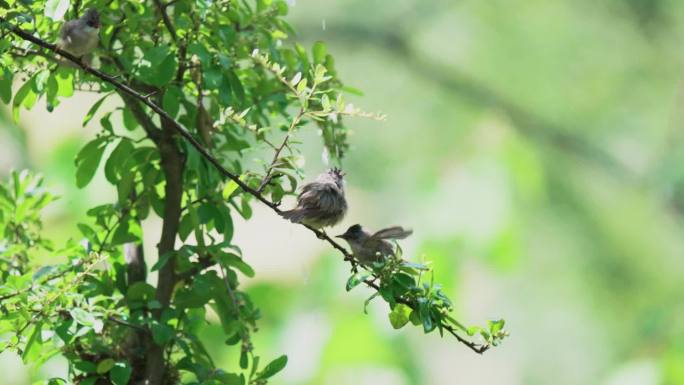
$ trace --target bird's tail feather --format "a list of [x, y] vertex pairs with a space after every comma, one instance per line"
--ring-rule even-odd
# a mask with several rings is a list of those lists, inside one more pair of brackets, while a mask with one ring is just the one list
[[292, 209], [292, 210], [283, 211], [281, 215], [282, 215], [282, 217], [294, 223], [300, 223], [301, 221], [304, 217], [304, 213], [300, 210], [296, 209]]
[[412, 234], [412, 230], [403, 228], [399, 226], [394, 226], [377, 231], [373, 236], [374, 238], [381, 239], [403, 239], [407, 237]]

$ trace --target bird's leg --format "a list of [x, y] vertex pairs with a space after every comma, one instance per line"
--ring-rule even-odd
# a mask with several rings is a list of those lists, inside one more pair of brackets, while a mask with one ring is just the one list
[[319, 239], [324, 240], [328, 237], [324, 230], [322, 229], [317, 229], [316, 234]]

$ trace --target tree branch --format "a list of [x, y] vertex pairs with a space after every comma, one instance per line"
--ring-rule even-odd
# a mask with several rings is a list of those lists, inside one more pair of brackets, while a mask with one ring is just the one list
[[[176, 142], [174, 129], [169, 119], [162, 117], [161, 121], [162, 127], [161, 135], [157, 142], [157, 146], [160, 152], [161, 164], [165, 179], [165, 199], [162, 232], [158, 246], [158, 255], [160, 259], [165, 256], [175, 252], [175, 243], [180, 222], [183, 187], [184, 158]], [[161, 315], [161, 310], [169, 307], [174, 288], [178, 279], [175, 269], [175, 258], [169, 258], [159, 271], [156, 293], [156, 298], [161, 305], [160, 309], [153, 311], [153, 315], [158, 319]], [[164, 356], [165, 346], [156, 345], [153, 340], [149, 339], [150, 344], [146, 360], [146, 380], [148, 385], [158, 385], [163, 383], [166, 370]]]
[[305, 112], [304, 108], [302, 107], [291, 123], [287, 133], [282, 143], [276, 149], [272, 160], [263, 179], [262, 180], [256, 192], [262, 193], [264, 189], [270, 182], [273, 176], [273, 171], [279, 159], [279, 157], [282, 151], [288, 144], [289, 139], [293, 132], [296, 126], [301, 119]]
[[[124, 255], [127, 268], [127, 284], [129, 288], [136, 282], [143, 282], [146, 280], [147, 272], [147, 268], [144, 256], [143, 240], [136, 242], [124, 243]], [[134, 187], [129, 194], [130, 205], [123, 210], [122, 216], [128, 215], [138, 199], [138, 196]]]
[[[225, 177], [232, 180], [244, 191], [248, 193], [280, 215], [281, 211], [275, 203], [271, 202], [260, 193], [247, 185], [236, 175], [229, 171], [201, 145], [183, 125], [175, 120], [159, 106], [153, 102], [146, 96], [141, 94], [112, 76], [95, 69], [83, 63], [79, 59], [55, 46], [20, 29], [7, 23], [5, 19], [0, 17], [0, 22], [5, 23], [14, 34], [39, 46], [61, 55], [92, 75], [111, 84], [120, 91], [147, 106], [160, 116], [163, 125], [162, 136], [164, 145], [159, 148], [162, 153], [162, 159], [166, 158], [168, 163], [162, 162], [163, 167], [169, 167], [165, 172], [167, 179], [166, 205], [164, 219], [165, 228], [162, 232], [162, 239], [159, 246], [160, 257], [164, 252], [172, 251], [178, 224], [172, 219], [180, 215], [181, 192], [176, 191], [176, 185], [181, 186], [176, 178], [182, 178], [174, 172], [177, 165], [177, 161], [172, 154], [178, 151], [173, 141], [168, 136], [171, 129], [175, 131], [186, 140], [199, 152], [201, 156], [211, 164]], [[159, 384], [162, 379], [159, 375], [164, 373], [163, 351], [150, 352], [147, 363], [148, 371], [146, 377], [151, 385]], [[169, 277], [165, 272], [172, 269], [172, 257], [160, 272], [160, 279], [157, 291], [157, 298], [163, 306], [168, 305], [173, 287], [168, 284], [176, 281], [174, 275], [170, 275], [171, 279], [162, 279], [163, 275]], [[324, 232], [307, 225], [301, 224], [312, 232], [319, 238], [327, 242], [344, 256], [344, 260], [351, 262], [353, 269], [357, 268], [356, 263], [352, 255], [343, 247], [332, 239]], [[489, 349], [489, 345], [479, 345], [462, 338], [448, 323], [441, 326], [476, 353], [482, 353]], [[381, 288], [372, 281], [367, 280], [363, 283], [377, 291]], [[416, 306], [399, 297], [397, 301], [413, 308]], [[168, 213], [170, 220], [168, 226], [166, 218]]]
[[172, 23], [166, 11], [166, 7], [162, 4], [160, 0], [154, 0], [154, 2], [158, 9], [161, 15], [162, 19], [174, 42], [177, 42], [177, 36], [175, 28]]
[[148, 334], [150, 333], [150, 331], [144, 327], [140, 325], [135, 324], [114, 316], [110, 316], [106, 319], [114, 323], [136, 330], [136, 331]]

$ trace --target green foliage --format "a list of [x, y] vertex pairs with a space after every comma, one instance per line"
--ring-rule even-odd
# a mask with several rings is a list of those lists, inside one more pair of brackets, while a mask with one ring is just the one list
[[[44, 96], [49, 112], [76, 91], [86, 89], [102, 94], [83, 118], [84, 127], [99, 118], [99, 132], [76, 156], [75, 186], [85, 189], [100, 169], [117, 193], [117, 200], [88, 209], [88, 222], [78, 224], [83, 242], [69, 241], [58, 250], [40, 237], [40, 211], [52, 198], [40, 190], [41, 180], [27, 173], [14, 173], [7, 186], [0, 186], [1, 274], [0, 289], [0, 348], [17, 351], [25, 361], [38, 366], [57, 353], [68, 360], [70, 378], [50, 380], [89, 384], [264, 384], [287, 365], [286, 355], [262, 366], [251, 340], [261, 313], [240, 286], [240, 277], [254, 278], [255, 273], [233, 241], [233, 216], [251, 217], [254, 191], [276, 202], [295, 193], [303, 172], [295, 137], [301, 129], [317, 129], [330, 160], [338, 165], [349, 148], [343, 120], [350, 116], [382, 118], [346, 104], [333, 60], [323, 42], [316, 42], [311, 49], [284, 41], [293, 31], [283, 18], [288, 8], [283, 0], [231, 1], [87, 1], [78, 10], [68, 1], [4, 1], [0, 14], [4, 39], [0, 47], [0, 98], [11, 103], [15, 121], [22, 108], [31, 109]], [[390, 321], [396, 329], [412, 321], [427, 333], [435, 329], [481, 334], [487, 346], [497, 344], [504, 335], [503, 322], [490, 323], [488, 330], [465, 328], [448, 315], [453, 305], [436, 284], [424, 281], [429, 268], [394, 258], [350, 277], [347, 290], [361, 283], [376, 285], [380, 297], [391, 306]], [[57, 41], [62, 19], [76, 18], [87, 6], [101, 10], [102, 25], [93, 65], [109, 78], [58, 63], [53, 51], [29, 45], [12, 27], [49, 42]], [[239, 359], [231, 369], [218, 369], [198, 335], [211, 319], [218, 319], [223, 330], [226, 348], [236, 350]], [[154, 213], [163, 220], [157, 258], [149, 270], [159, 274], [156, 286], [145, 281], [146, 261], [134, 252], [143, 242], [141, 222]], [[35, 267], [32, 256], [38, 254], [67, 261], [49, 266]], [[254, 165], [249, 155], [265, 150], [274, 152], [273, 160]], [[181, 124], [206, 149], [199, 149], [177, 135]], [[205, 154], [205, 150], [244, 184], [226, 178]], [[116, 93], [124, 106], [102, 112], [104, 101]], [[134, 89], [135, 97], [112, 86], [114, 77]], [[156, 116], [143, 99], [163, 108], [172, 119]], [[123, 128], [112, 124], [112, 114], [122, 113]], [[24, 80], [15, 92], [11, 86], [16, 73]]]
[[11, 178], [7, 184], [0, 184], [0, 272], [0, 277], [3, 282], [12, 276], [28, 273], [29, 261], [39, 252], [52, 252], [52, 244], [41, 237], [40, 232], [42, 227], [39, 214], [41, 209], [51, 202], [55, 198], [42, 188], [43, 178], [34, 176], [25, 171], [20, 173], [15, 171], [11, 173]]
[[393, 328], [400, 329], [410, 321], [413, 325], [422, 326], [424, 332], [429, 333], [437, 329], [442, 336], [444, 331], [453, 334], [460, 330], [470, 336], [479, 335], [483, 342], [482, 344], [466, 342], [474, 350], [483, 351], [492, 346], [497, 346], [508, 334], [504, 329], [505, 320], [497, 320], [489, 321], [486, 328], [476, 326], [466, 327], [450, 315], [453, 310], [453, 306], [451, 301], [442, 290], [441, 284], [434, 283], [434, 275], [432, 270], [428, 265], [410, 262], [401, 258], [402, 250], [397, 246], [394, 256], [380, 262], [374, 262], [371, 266], [362, 265], [354, 265], [355, 271], [361, 266], [363, 270], [354, 272], [348, 280], [346, 287], [348, 291], [362, 283], [377, 289], [377, 292], [367, 299], [366, 304], [379, 296], [390, 305], [389, 321]]

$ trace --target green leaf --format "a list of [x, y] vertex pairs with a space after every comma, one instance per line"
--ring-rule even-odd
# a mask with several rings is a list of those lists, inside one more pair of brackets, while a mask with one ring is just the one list
[[120, 245], [125, 243], [132, 242], [139, 240], [142, 234], [142, 231], [137, 221], [133, 220], [120, 222], [117, 227], [110, 241], [111, 245]]
[[162, 107], [171, 117], [175, 118], [179, 111], [180, 106], [180, 102], [183, 97], [183, 93], [178, 87], [174, 86], [170, 86], [165, 90], [162, 102]]
[[[133, 152], [135, 148], [129, 139], [122, 139], [112, 152], [105, 163], [104, 170], [105, 177], [111, 184], [116, 185], [119, 179], [119, 175], [122, 170], [124, 164]], [[130, 170], [126, 170], [124, 171], [131, 172]]]
[[303, 93], [306, 89], [308, 82], [309, 81], [305, 78], [306, 79], [302, 79], [298, 84], [296, 88], [297, 93], [299, 94]]
[[78, 323], [84, 326], [93, 326], [95, 322], [95, 317], [90, 313], [80, 308], [74, 308], [69, 311], [72, 318]]
[[135, 171], [128, 169], [123, 174], [121, 178], [116, 185], [118, 194], [118, 200], [119, 204], [124, 205], [127, 203], [130, 197], [130, 194], [134, 187], [135, 178], [137, 174]]
[[39, 94], [41, 94], [46, 91], [46, 87], [48, 83], [48, 79], [50, 78], [50, 72], [46, 70], [36, 73], [36, 74], [35, 80], [36, 78], [34, 91]]
[[240, 101], [244, 101], [245, 96], [245, 92], [242, 84], [239, 78], [234, 71], [227, 71], [225, 75], [229, 82], [232, 90], [236, 98]]
[[225, 283], [218, 279], [215, 282], [212, 308], [219, 317], [225, 334], [229, 336], [234, 333], [240, 326], [235, 319], [239, 311], [235, 306], [233, 302], [229, 300], [225, 292], [226, 290]]
[[412, 311], [410, 307], [404, 304], [398, 303], [394, 308], [389, 314], [389, 319], [391, 324], [394, 329], [400, 329], [409, 322], [409, 318]]
[[157, 271], [161, 269], [168, 261], [169, 259], [175, 255], [173, 251], [169, 251], [162, 255], [158, 260], [152, 267], [150, 271]]
[[237, 189], [239, 187], [237, 183], [235, 181], [231, 180], [225, 185], [225, 186], [222, 192], [222, 196], [224, 200], [228, 200]]
[[42, 330], [42, 321], [34, 327], [33, 331], [26, 344], [23, 351], [22, 355], [22, 359], [24, 363], [28, 363], [28, 362], [35, 354], [37, 347], [35, 346], [41, 344], [40, 338]]
[[33, 91], [33, 86], [35, 82], [35, 78], [31, 78], [22, 85], [14, 96], [12, 103], [13, 119], [17, 123], [19, 115], [19, 109], [22, 105], [28, 109], [30, 109], [37, 99], [37, 95]]
[[124, 108], [122, 112], [122, 114], [124, 126], [127, 130], [132, 131], [138, 126], [138, 122], [132, 113], [128, 108]]
[[327, 53], [327, 48], [324, 42], [320, 41], [318, 41], [314, 43], [312, 50], [313, 56], [313, 60], [314, 64], [321, 64], [325, 63], [325, 61]]
[[173, 77], [176, 73], [176, 68], [178, 68], [178, 63], [175, 55], [169, 54], [161, 63], [157, 69], [156, 75], [151, 79], [151, 83], [156, 86], [161, 87], [165, 85], [173, 79]]
[[219, 210], [219, 214], [223, 217], [222, 226], [219, 230], [219, 228], [216, 229], [223, 234], [224, 238], [224, 242], [231, 242], [234, 232], [234, 227], [232, 218], [230, 214], [230, 211], [228, 207], [224, 207]]
[[12, 84], [14, 76], [14, 73], [9, 70], [8, 68], [4, 68], [0, 76], [0, 99], [3, 103], [8, 104], [10, 103], [12, 96]]
[[436, 326], [431, 316], [430, 312], [430, 308], [427, 301], [424, 298], [420, 299], [419, 297], [419, 311], [420, 317], [423, 327], [425, 333], [431, 332]]
[[144, 282], [136, 282], [128, 288], [126, 295], [126, 299], [131, 300], [146, 301], [154, 298], [156, 291], [154, 287]]
[[59, 83], [57, 82], [55, 74], [51, 74], [48, 79], [47, 84], [47, 90], [46, 94], [47, 108], [50, 113], [59, 103], [58, 95], [59, 87]]
[[165, 85], [173, 79], [177, 68], [177, 62], [175, 54], [171, 51], [167, 45], [162, 45], [152, 48], [145, 52], [142, 60], [141, 65], [138, 69], [138, 78], [143, 81], [149, 84], [160, 87]]
[[419, 312], [415, 310], [413, 310], [410, 314], [409, 319], [412, 324], [416, 326], [421, 325], [421, 322]]
[[264, 367], [264, 368], [260, 373], [258, 377], [262, 379], [266, 379], [273, 376], [282, 370], [286, 366], [288, 359], [286, 355], [282, 355], [274, 360]]
[[250, 205], [249, 204], [249, 197], [243, 196], [241, 201], [240, 210], [240, 214], [246, 219], [250, 219], [252, 215], [252, 210]]
[[83, 121], [82, 126], [85, 127], [88, 123], [94, 116], [101, 105], [104, 101], [111, 94], [107, 94], [101, 98], [90, 108], [85, 117]]
[[173, 338], [175, 332], [173, 328], [165, 324], [157, 322], [153, 322], [151, 326], [152, 337], [156, 344], [163, 346]]
[[245, 385], [240, 375], [233, 373], [227, 373], [219, 369], [215, 372], [214, 376], [220, 380], [222, 385]]
[[405, 273], [399, 272], [400, 273], [396, 273], [393, 277], [393, 280], [404, 288], [409, 289], [416, 286], [415, 278]]
[[243, 259], [236, 255], [231, 253], [221, 253], [219, 256], [220, 262], [226, 266], [237, 268], [240, 271], [245, 275], [250, 278], [254, 277], [255, 273], [251, 266], [248, 265]]
[[70, 4], [70, 0], [46, 0], [44, 14], [48, 17], [54, 21], [60, 21], [63, 19], [64, 15], [68, 9]]
[[74, 367], [78, 370], [85, 373], [95, 373], [96, 371], [96, 366], [93, 362], [79, 360], [79, 361], [74, 362]]
[[188, 53], [192, 54], [197, 55], [203, 65], [211, 63], [212, 58], [210, 53], [204, 45], [197, 43], [193, 43], [188, 46]]
[[76, 183], [77, 187], [82, 188], [86, 186], [92, 179], [96, 171], [102, 157], [106, 144], [106, 139], [101, 137], [102, 138], [97, 138], [87, 144], [79, 153], [76, 159], [77, 170], [76, 175]]
[[351, 275], [348, 280], [346, 284], [346, 290], [349, 291], [363, 282], [368, 278], [370, 274], [368, 273], [356, 273], [352, 275]]
[[59, 67], [56, 74], [56, 78], [58, 85], [58, 91], [57, 95], [64, 97], [71, 97], [74, 92], [74, 88], [73, 84], [74, 80], [74, 69], [65, 67]]
[[[218, 68], [213, 67], [208, 69], [204, 72], [203, 77], [204, 85], [205, 89], [210, 90], [214, 90], [219, 89], [223, 80], [223, 75], [222, 71]], [[226, 78], [227, 82], [230, 80]]]
[[115, 360], [110, 358], [108, 358], [99, 362], [97, 366], [96, 371], [98, 374], [104, 374], [108, 372], [113, 368], [115, 364]]
[[489, 332], [493, 335], [495, 335], [501, 331], [502, 331], [505, 325], [505, 320], [501, 319], [497, 320], [491, 320], [487, 321]]
[[244, 349], [241, 353], [239, 361], [240, 368], [243, 369], [247, 369], [249, 362], [249, 358], [247, 353]]
[[315, 70], [314, 76], [315, 82], [320, 84], [321, 83], [325, 81], [330, 78], [326, 78], [325, 75], [327, 71], [325, 67], [321, 64], [317, 64]]
[[418, 270], [425, 271], [429, 270], [429, 267], [423, 264], [414, 263], [407, 261], [401, 261], [402, 268], [403, 267], [405, 267]]
[[114, 367], [110, 370], [109, 375], [110, 380], [116, 385], [127, 385], [131, 376], [132, 370], [131, 366], [126, 362], [117, 362]]
[[[178, 235], [182, 241], [185, 241], [190, 234], [194, 229], [193, 220], [192, 222], [192, 217], [189, 213], [182, 217], [179, 226]], [[188, 210], [189, 212], [192, 208]]]
[[174, 304], [179, 308], [200, 308], [206, 305], [211, 298], [207, 293], [198, 293], [198, 291], [181, 288], [175, 293], [174, 298]]
[[77, 226], [83, 235], [85, 237], [89, 240], [93, 242], [99, 243], [99, 239], [96, 232], [91, 227], [87, 225], [82, 223], [78, 223]]
[[331, 105], [330, 100], [327, 94], [324, 94], [321, 98], [321, 104], [324, 111], [328, 111], [331, 109]]
[[98, 379], [98, 377], [92, 376], [94, 377], [89, 377], [79, 382], [79, 385], [94, 385]]
[[100, 124], [104, 132], [105, 131], [111, 133], [113, 133], [113, 128], [112, 124], [110, 120], [112, 112], [110, 111], [104, 114], [100, 120]]

